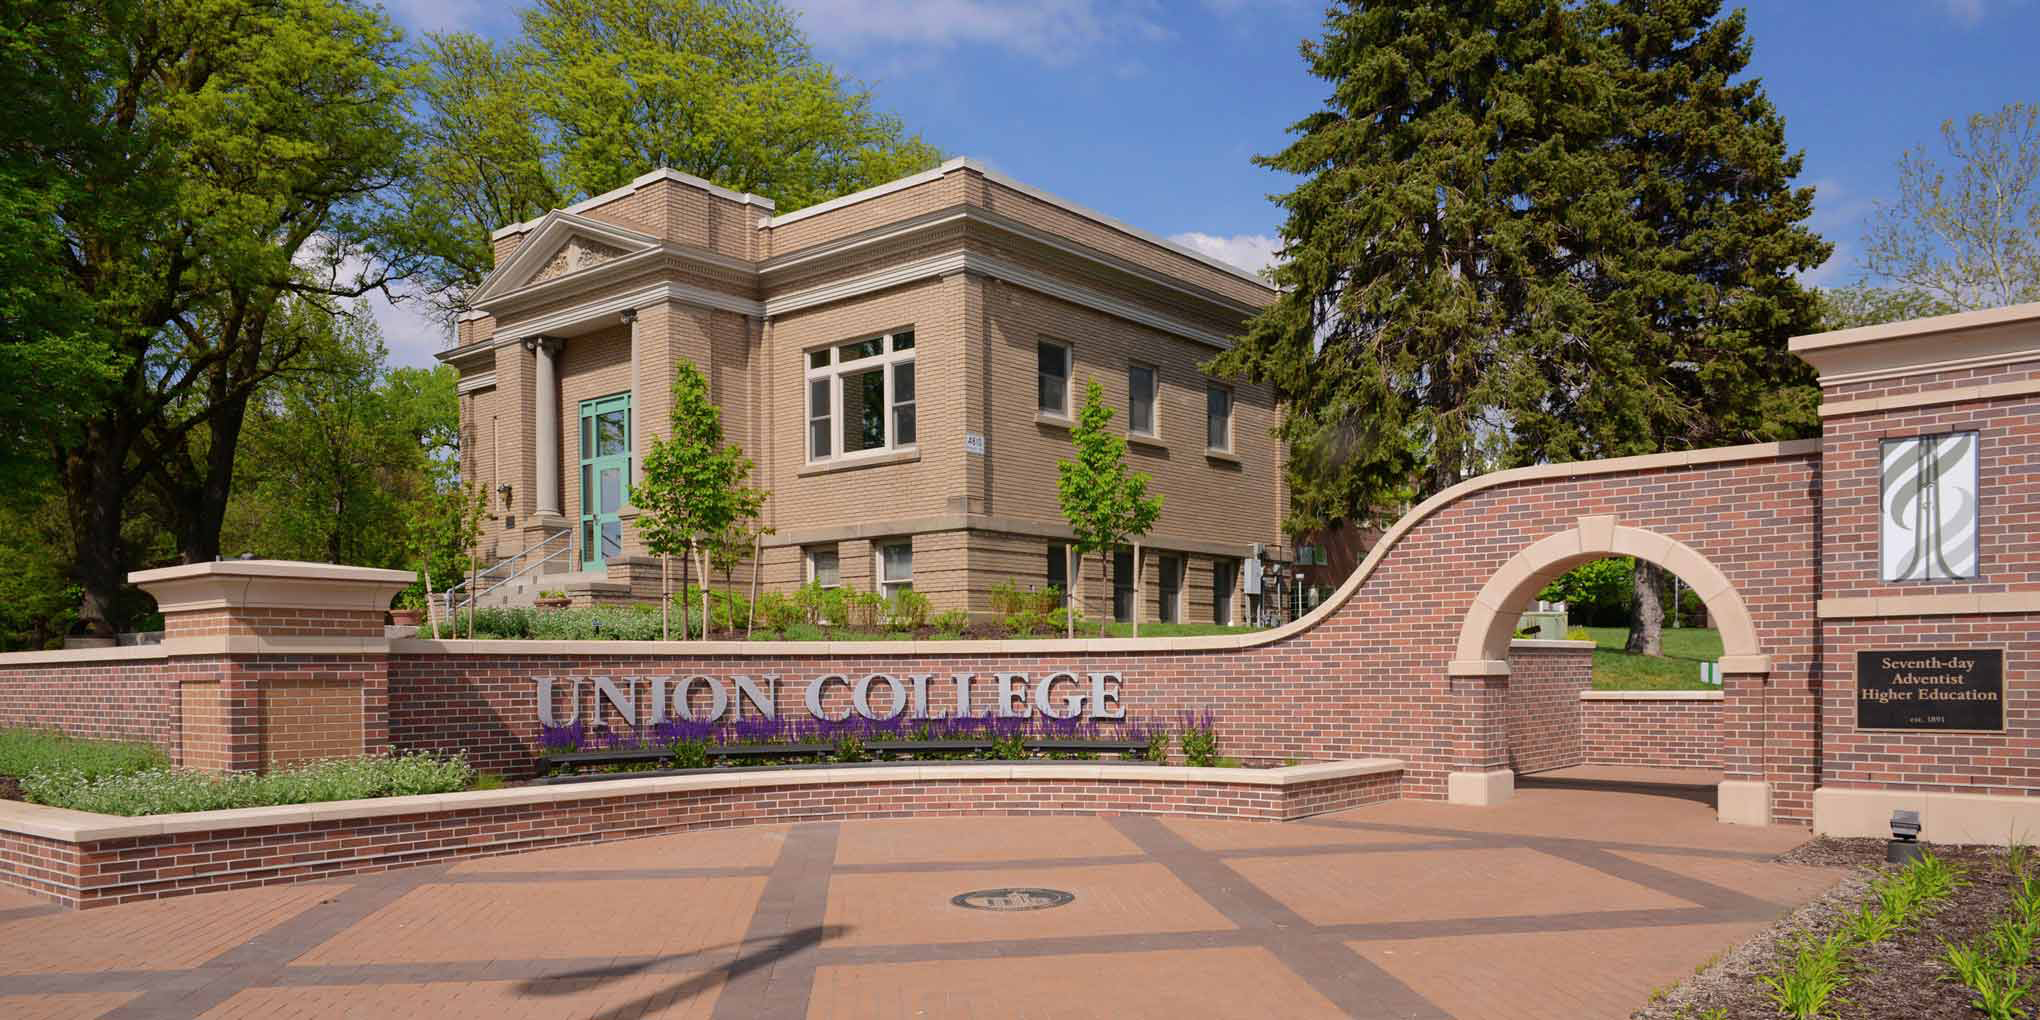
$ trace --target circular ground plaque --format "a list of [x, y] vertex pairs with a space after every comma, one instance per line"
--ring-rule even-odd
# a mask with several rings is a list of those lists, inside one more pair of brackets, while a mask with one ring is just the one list
[[1063, 906], [1073, 901], [1074, 895], [1067, 891], [1039, 888], [997, 888], [962, 893], [952, 898], [952, 904], [970, 909], [1001, 911], [1019, 911], [1044, 909]]

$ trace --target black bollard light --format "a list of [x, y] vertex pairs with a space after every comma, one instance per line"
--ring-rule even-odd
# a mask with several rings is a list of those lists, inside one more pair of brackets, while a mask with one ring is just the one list
[[1887, 843], [1887, 864], [1904, 865], [1919, 857], [1924, 850], [1924, 845], [1917, 841], [1922, 829], [1918, 811], [1898, 810], [1892, 814], [1891, 824], [1892, 839]]

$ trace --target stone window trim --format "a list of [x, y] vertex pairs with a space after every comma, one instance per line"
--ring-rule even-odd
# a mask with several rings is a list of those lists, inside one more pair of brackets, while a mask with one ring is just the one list
[[873, 543], [874, 589], [879, 595], [889, 598], [899, 591], [913, 589], [913, 545], [910, 539], [896, 539]]
[[[917, 351], [914, 328], [908, 327], [811, 348], [802, 351], [805, 465], [809, 468], [853, 466], [863, 462], [895, 462], [918, 451], [917, 394], [914, 365]], [[846, 379], [875, 373], [880, 380], [880, 393], [875, 442], [857, 450], [848, 450]]]
[[[1073, 404], [1072, 382], [1074, 375], [1074, 349], [1068, 342], [1042, 336], [1037, 341], [1037, 420], [1046, 424], [1066, 424], [1074, 422], [1076, 413]], [[1060, 365], [1051, 366], [1050, 352], [1060, 352]]]
[[825, 589], [839, 587], [841, 582], [839, 551], [833, 546], [809, 546], [803, 551], [804, 575], [806, 583], [814, 583]]
[[[1160, 369], [1154, 364], [1135, 360], [1129, 362], [1127, 372], [1128, 400], [1127, 437], [1130, 441], [1155, 443], [1160, 435], [1161, 394], [1159, 385]], [[1145, 425], [1141, 423], [1145, 404]]]
[[1234, 393], [1231, 387], [1215, 380], [1206, 380], [1206, 454], [1221, 459], [1237, 459], [1234, 450], [1234, 430], [1235, 408]]

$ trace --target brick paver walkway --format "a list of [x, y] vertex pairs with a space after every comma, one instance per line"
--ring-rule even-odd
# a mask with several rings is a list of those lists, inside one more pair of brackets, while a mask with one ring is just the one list
[[[1703, 803], [1619, 790], [1532, 785], [1499, 809], [1398, 801], [1287, 824], [1145, 818], [985, 818], [806, 824], [699, 833], [538, 852], [305, 885], [222, 893], [70, 913], [0, 890], [0, 1016], [91, 1018], [417, 1017], [1028, 1018], [1615, 1018], [1836, 880], [1839, 873], [1776, 863], [1803, 831], [1720, 826]], [[1068, 890], [1076, 899], [1054, 909], [987, 913], [950, 905], [962, 891], [1019, 886]]]

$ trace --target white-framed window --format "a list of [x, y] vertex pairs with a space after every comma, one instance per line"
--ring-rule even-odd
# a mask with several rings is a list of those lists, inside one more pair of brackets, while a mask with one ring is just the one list
[[838, 553], [834, 547], [811, 547], [806, 550], [806, 572], [807, 580], [824, 588], [835, 588], [841, 583]]
[[808, 462], [838, 460], [915, 447], [917, 441], [914, 366], [915, 338], [910, 329], [806, 352]]
[[1229, 453], [1232, 449], [1233, 394], [1230, 388], [1215, 382], [1207, 382], [1207, 449]]
[[1066, 418], [1071, 416], [1070, 403], [1071, 351], [1067, 345], [1041, 339], [1037, 344], [1038, 407], [1039, 413]]
[[910, 541], [898, 541], [879, 544], [875, 550], [875, 575], [878, 579], [877, 590], [880, 595], [890, 597], [898, 591], [912, 590], [912, 546]]
[[1884, 581], [1924, 581], [1974, 579], [1979, 573], [1977, 538], [1979, 515], [1978, 461], [1980, 436], [1975, 432], [1957, 432], [1930, 436], [1883, 440], [1881, 452], [1881, 576]]
[[1050, 543], [1047, 548], [1046, 578], [1048, 586], [1059, 593], [1059, 605], [1065, 608], [1069, 606], [1070, 590], [1069, 575], [1070, 561], [1068, 545], [1061, 543]]
[[1151, 437], [1157, 435], [1157, 411], [1158, 401], [1157, 372], [1154, 366], [1135, 363], [1128, 367], [1128, 397], [1129, 405], [1128, 430], [1130, 434]]

